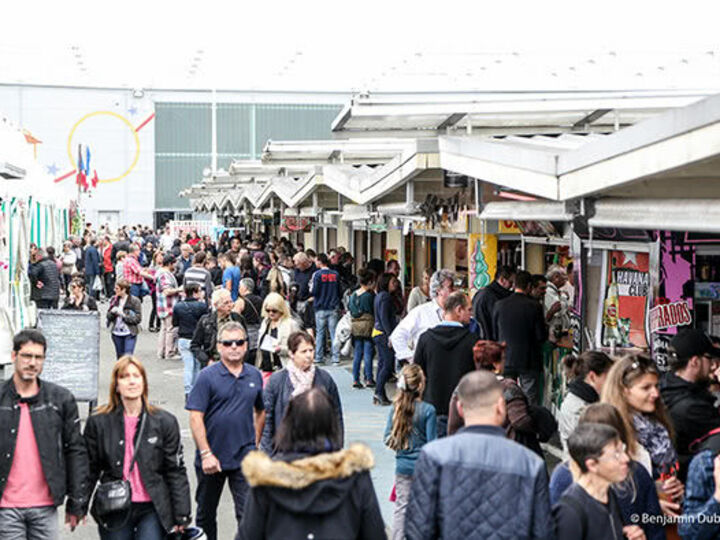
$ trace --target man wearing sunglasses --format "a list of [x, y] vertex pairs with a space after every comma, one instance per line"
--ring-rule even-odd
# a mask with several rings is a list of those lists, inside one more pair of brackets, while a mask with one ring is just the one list
[[265, 421], [262, 393], [262, 377], [260, 371], [244, 361], [248, 349], [247, 334], [242, 324], [235, 322], [228, 322], [219, 328], [217, 344], [220, 360], [200, 372], [188, 398], [186, 409], [190, 411], [190, 426], [197, 449], [195, 464], [198, 484], [196, 493], [197, 509], [196, 524], [204, 530], [209, 540], [217, 540], [217, 507], [227, 478], [231, 490], [238, 526], [242, 519], [248, 486], [240, 468], [241, 462], [248, 453], [259, 445]]

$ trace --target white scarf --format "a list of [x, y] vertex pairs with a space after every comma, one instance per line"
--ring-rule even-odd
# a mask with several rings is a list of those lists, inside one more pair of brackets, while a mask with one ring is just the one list
[[306, 372], [297, 367], [291, 359], [287, 364], [286, 368], [289, 374], [290, 380], [293, 387], [292, 398], [310, 389], [313, 384], [315, 373], [315, 367], [313, 364]]

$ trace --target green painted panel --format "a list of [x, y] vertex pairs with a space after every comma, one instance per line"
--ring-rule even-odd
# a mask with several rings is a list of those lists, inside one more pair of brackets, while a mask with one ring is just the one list
[[[338, 105], [316, 104], [275, 104], [219, 103], [217, 109], [218, 167], [227, 170], [233, 159], [258, 159], [267, 140], [315, 140], [331, 138], [330, 124], [342, 108]], [[156, 166], [156, 207], [160, 209], [178, 208], [188, 208], [188, 200], [178, 197], [178, 192], [201, 180], [203, 169], [211, 165], [212, 123], [211, 103], [156, 103], [155, 136]]]
[[251, 120], [251, 111], [252, 105], [248, 104], [218, 104], [217, 109], [217, 142], [219, 154], [228, 154], [232, 156], [236, 156], [240, 159], [245, 156], [249, 158], [252, 153], [252, 140], [251, 133], [249, 128]]
[[211, 108], [210, 104], [200, 103], [155, 103], [155, 151], [159, 154], [171, 153], [176, 154], [195, 154], [211, 152], [211, 133], [212, 127]]
[[331, 105], [305, 104], [258, 104], [256, 111], [255, 151], [259, 154], [268, 140], [316, 140], [329, 139], [332, 135], [330, 127], [332, 122], [341, 110], [341, 106]]
[[187, 208], [189, 204], [187, 199], [177, 196], [180, 191], [201, 180], [203, 169], [210, 166], [210, 157], [208, 153], [207, 157], [189, 156], [168, 156], [156, 155], [155, 162], [156, 186], [156, 208], [160, 209], [179, 208]]

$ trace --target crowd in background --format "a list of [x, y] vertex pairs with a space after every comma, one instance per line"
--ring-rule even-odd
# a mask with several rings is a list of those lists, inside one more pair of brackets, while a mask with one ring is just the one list
[[[574, 290], [572, 268], [552, 265], [544, 276], [500, 266], [492, 283], [469, 298], [452, 269], [425, 269], [421, 283], [407, 291], [398, 261], [369, 260], [361, 264], [342, 246], [321, 254], [285, 239], [224, 233], [215, 239], [193, 232], [175, 238], [169, 228], [124, 227], [115, 234], [89, 227], [81, 237], [69, 239], [59, 254], [33, 246], [29, 272], [37, 307], [93, 311], [106, 302], [106, 321], [117, 356], [108, 404], [99, 410], [84, 432], [89, 459], [88, 486], [74, 516], [85, 513], [98, 476], [109, 466], [114, 477], [128, 477], [141, 494], [132, 507], [132, 523], [149, 531], [183, 530], [190, 522], [190, 503], [184, 465], [165, 469], [163, 459], [178, 458], [177, 421], [147, 403], [148, 382], [141, 362], [133, 355], [140, 328], [158, 333], [157, 359], [182, 359], [184, 393], [196, 448], [196, 522], [209, 538], [216, 538], [216, 510], [226, 479], [231, 488], [240, 538], [278, 538], [300, 530], [305, 537], [381, 538], [386, 534], [370, 477], [373, 456], [364, 445], [345, 445], [341, 395], [327, 366], [351, 362], [353, 391], [371, 388], [375, 406], [390, 406], [383, 441], [396, 455], [392, 538], [557, 538], [561, 539], [720, 538], [720, 481], [720, 415], [712, 386], [720, 377], [720, 350], [702, 331], [682, 330], [672, 341], [670, 371], [661, 374], [650, 357], [640, 354], [616, 359], [599, 350], [565, 358], [567, 393], [558, 412], [547, 408], [542, 349], [560, 347], [568, 337]], [[111, 465], [108, 437], [125, 429], [126, 439], [145, 428], [161, 432], [165, 458], [145, 456], [125, 443], [124, 468]], [[45, 346], [41, 335], [15, 339], [16, 374], [26, 347]], [[564, 461], [548, 474], [546, 444], [558, 440]], [[97, 515], [101, 537], [114, 538]], [[148, 303], [150, 318], [143, 326], [143, 303]], [[101, 416], [116, 414], [120, 427]], [[164, 485], [163, 496], [152, 493]]]

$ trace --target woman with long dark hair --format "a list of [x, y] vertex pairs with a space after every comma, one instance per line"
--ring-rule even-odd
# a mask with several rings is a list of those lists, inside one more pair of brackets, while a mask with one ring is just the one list
[[127, 479], [131, 487], [131, 505], [129, 511], [116, 516], [101, 516], [90, 510], [98, 522], [100, 539], [105, 540], [164, 540], [169, 532], [181, 532], [190, 522], [191, 506], [188, 478], [181, 457], [182, 451], [179, 425], [176, 418], [168, 412], [149, 404], [147, 375], [142, 363], [134, 356], [126, 355], [114, 365], [111, 377], [108, 403], [98, 408], [88, 419], [84, 434], [88, 451], [90, 475], [86, 500], [90, 500], [98, 481], [105, 482]]
[[570, 381], [568, 385], [568, 392], [562, 403], [558, 417], [559, 430], [563, 451], [567, 453], [567, 439], [577, 425], [580, 415], [587, 406], [598, 402], [608, 373], [613, 363], [612, 359], [600, 351], [587, 351], [576, 357], [568, 354], [563, 360]]
[[338, 421], [332, 401], [323, 389], [314, 387], [291, 399], [275, 438], [275, 446], [278, 452], [273, 460], [261, 451], [250, 452], [242, 464], [242, 471], [250, 486], [244, 514], [238, 533], [237, 539], [285, 540], [290, 536], [300, 538], [352, 538], [373, 540], [386, 538], [383, 521], [369, 472], [375, 462], [370, 449], [360, 443], [341, 451], [333, 442], [338, 438]]

